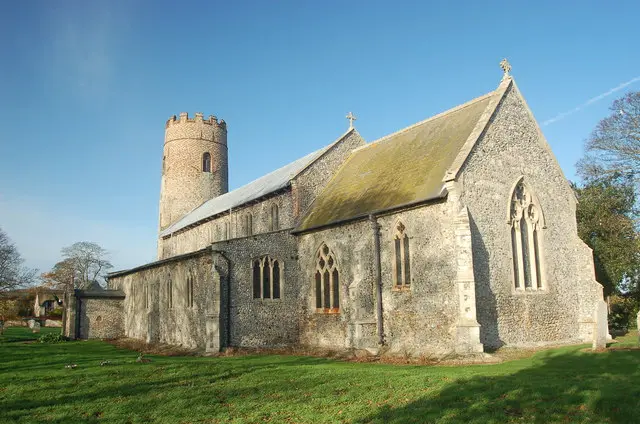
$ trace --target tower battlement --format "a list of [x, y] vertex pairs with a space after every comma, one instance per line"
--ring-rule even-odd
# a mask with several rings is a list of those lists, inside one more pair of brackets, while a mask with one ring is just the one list
[[220, 127], [226, 131], [226, 122], [222, 119], [218, 120], [216, 116], [211, 115], [205, 120], [203, 113], [198, 112], [194, 114], [194, 118], [189, 118], [189, 114], [186, 112], [181, 112], [178, 116], [174, 115], [166, 121], [165, 129], [175, 125], [187, 123], [198, 123]]

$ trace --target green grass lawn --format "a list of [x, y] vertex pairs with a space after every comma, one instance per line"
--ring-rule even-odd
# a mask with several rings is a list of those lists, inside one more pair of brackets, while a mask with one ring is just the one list
[[[137, 353], [97, 341], [81, 341], [52, 344], [29, 343], [24, 340], [34, 337], [25, 328], [9, 328], [0, 339], [0, 423], [72, 423], [95, 422], [118, 423], [169, 423], [268, 422], [316, 423], [325, 422], [382, 423], [432, 422], [445, 423], [543, 423], [556, 422], [579, 423], [640, 423], [640, 350], [632, 350], [638, 340], [635, 332], [622, 339], [618, 349], [601, 353], [583, 352], [585, 345], [542, 351], [528, 358], [490, 365], [456, 366], [398, 366], [373, 363], [352, 363], [312, 357], [282, 356], [192, 357], [165, 357], [149, 355], [150, 363], [136, 363]], [[68, 363], [78, 364], [76, 369], [65, 369]], [[102, 360], [112, 361], [110, 365], [100, 366]]]

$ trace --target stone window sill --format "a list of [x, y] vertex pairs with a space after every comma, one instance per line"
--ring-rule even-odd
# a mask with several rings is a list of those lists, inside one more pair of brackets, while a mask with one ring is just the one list
[[538, 289], [530, 288], [515, 288], [514, 290], [514, 294], [519, 295], [528, 295], [543, 294], [547, 294], [549, 290], [542, 288]]
[[394, 285], [392, 289], [393, 292], [411, 292], [411, 286], [409, 285]]
[[338, 308], [316, 308], [316, 313], [320, 314], [329, 315], [336, 315], [340, 314], [340, 309]]

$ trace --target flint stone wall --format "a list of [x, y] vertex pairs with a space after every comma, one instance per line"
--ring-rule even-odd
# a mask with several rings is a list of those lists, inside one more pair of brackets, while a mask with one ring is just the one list
[[[506, 344], [513, 346], [526, 346], [585, 340], [587, 329], [579, 325], [580, 320], [592, 324], [592, 314], [602, 287], [595, 282], [588, 250], [577, 234], [575, 213], [576, 199], [566, 179], [516, 88], [512, 86], [507, 92], [491, 122], [467, 160], [460, 178], [462, 185], [462, 201], [470, 210], [478, 316], [482, 343], [487, 347], [499, 347]], [[542, 257], [545, 269], [546, 290], [515, 292], [510, 229], [508, 217], [512, 189], [521, 175], [538, 198], [547, 226], [541, 231]]]
[[80, 298], [77, 300], [79, 319], [79, 330], [77, 337], [81, 339], [112, 339], [122, 337], [124, 333], [122, 308], [123, 304], [123, 299], [94, 298]]
[[[456, 276], [455, 241], [451, 216], [447, 214], [448, 206], [443, 201], [377, 218], [379, 228], [383, 293], [383, 315], [385, 339], [389, 352], [414, 355], [438, 355], [454, 351], [458, 305], [455, 281]], [[301, 259], [303, 296], [300, 301], [307, 306], [301, 318], [301, 344], [332, 348], [355, 348], [374, 349], [379, 348], [377, 331], [375, 257], [373, 252], [374, 232], [371, 221], [365, 220], [302, 235], [299, 240], [299, 255]], [[315, 312], [315, 255], [323, 242], [335, 255], [340, 275], [340, 314], [330, 314]], [[400, 290], [393, 283], [394, 238], [398, 222], [403, 224], [410, 241], [411, 287]]]
[[[207, 345], [207, 316], [218, 312], [211, 309], [220, 308], [214, 301], [224, 298], [223, 294], [215, 289], [215, 256], [209, 248], [189, 255], [154, 264], [134, 272], [109, 277], [109, 288], [123, 290], [126, 295], [123, 307], [124, 323], [124, 336], [154, 342], [166, 343], [191, 348], [205, 349]], [[193, 307], [188, 304], [187, 279], [191, 275], [193, 279]], [[172, 295], [170, 304], [169, 281], [171, 281]], [[149, 297], [146, 301], [145, 295]]]
[[[295, 238], [286, 229], [278, 232], [258, 235], [214, 243], [212, 248], [223, 253], [229, 259], [230, 291], [230, 308], [229, 312], [230, 326], [230, 345], [238, 347], [276, 347], [289, 346], [297, 343], [299, 336], [299, 318], [301, 311], [298, 258]], [[267, 255], [278, 261], [283, 270], [283, 277], [280, 282], [280, 299], [253, 299], [252, 260], [261, 258]]]
[[350, 155], [353, 150], [366, 144], [366, 143], [356, 130], [352, 130], [339, 142], [334, 145], [312, 164], [301, 172], [292, 182], [292, 192], [293, 214], [296, 220], [304, 216], [313, 201], [323, 189], [338, 169]]

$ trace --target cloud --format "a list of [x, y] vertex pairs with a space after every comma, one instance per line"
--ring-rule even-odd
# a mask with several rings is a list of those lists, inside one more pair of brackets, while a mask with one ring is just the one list
[[610, 95], [640, 80], [640, 76], [638, 76], [613, 88], [590, 99], [584, 103], [574, 108], [567, 111], [561, 113], [552, 118], [542, 122], [542, 127], [559, 121], [575, 113], [592, 104], [597, 102]]

